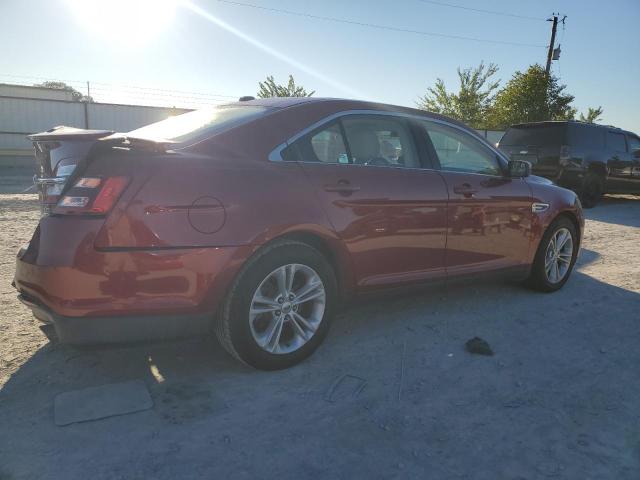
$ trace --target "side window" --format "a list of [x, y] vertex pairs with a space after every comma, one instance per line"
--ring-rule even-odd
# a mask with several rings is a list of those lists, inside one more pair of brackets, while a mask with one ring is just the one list
[[330, 163], [349, 163], [347, 152], [339, 124], [335, 122], [328, 126], [324, 126], [320, 129], [313, 132], [297, 140], [282, 151], [282, 158], [286, 161], [296, 161]]
[[363, 165], [396, 167], [419, 168], [420, 164], [411, 133], [407, 123], [403, 119], [390, 116], [362, 115], [344, 116], [342, 120], [353, 163]]
[[608, 132], [607, 137], [607, 146], [612, 150], [618, 152], [625, 152], [627, 151], [625, 139], [624, 135], [620, 133]]
[[632, 153], [634, 153], [638, 151], [640, 151], [640, 139], [637, 137], [632, 136], [628, 136], [629, 148]]
[[457, 129], [436, 123], [427, 121], [422, 123], [427, 132], [437, 154], [442, 170], [500, 176], [502, 172], [495, 155], [479, 141], [471, 136]]

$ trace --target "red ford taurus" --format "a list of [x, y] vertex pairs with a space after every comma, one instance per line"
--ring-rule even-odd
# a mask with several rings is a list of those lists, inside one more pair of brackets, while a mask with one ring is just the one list
[[18, 252], [15, 285], [21, 299], [41, 321], [53, 324], [60, 341], [74, 344], [109, 342], [200, 334], [215, 330], [222, 345], [237, 358], [257, 368], [276, 369], [293, 365], [312, 353], [327, 333], [334, 312], [342, 299], [375, 290], [468, 275], [503, 273], [543, 291], [556, 291], [568, 280], [578, 252], [584, 221], [577, 195], [530, 174], [528, 163], [509, 160], [468, 127], [444, 117], [408, 108], [346, 100], [300, 98], [245, 101], [177, 116], [125, 134], [61, 127], [32, 136], [39, 167], [38, 183], [44, 214], [29, 244]]

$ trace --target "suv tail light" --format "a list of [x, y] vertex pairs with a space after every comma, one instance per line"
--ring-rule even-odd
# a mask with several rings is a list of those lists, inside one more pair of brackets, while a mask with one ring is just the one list
[[73, 187], [69, 189], [54, 208], [53, 213], [58, 214], [76, 214], [105, 215], [110, 211], [125, 189], [129, 182], [129, 177], [116, 176], [107, 178], [91, 177], [84, 177], [77, 180]]

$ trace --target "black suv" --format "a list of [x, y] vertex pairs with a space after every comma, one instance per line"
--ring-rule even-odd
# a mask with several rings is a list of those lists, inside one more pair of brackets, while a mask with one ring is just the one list
[[636, 134], [613, 127], [574, 121], [548, 121], [513, 125], [506, 132], [499, 143], [499, 148], [515, 160], [524, 160], [531, 163], [533, 173], [551, 179], [557, 184], [573, 190], [580, 195], [583, 205], [588, 208], [595, 206], [603, 193], [623, 193], [640, 194], [640, 139]]

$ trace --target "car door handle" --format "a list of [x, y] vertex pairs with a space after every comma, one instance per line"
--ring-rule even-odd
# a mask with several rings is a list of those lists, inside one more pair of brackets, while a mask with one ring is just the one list
[[324, 190], [328, 192], [336, 192], [345, 195], [349, 195], [360, 190], [360, 186], [353, 185], [349, 182], [345, 180], [342, 180], [335, 184], [329, 184], [324, 186]]
[[470, 198], [479, 191], [478, 190], [478, 189], [473, 188], [470, 184], [466, 183], [463, 184], [459, 185], [458, 185], [453, 188], [454, 193], [463, 195], [466, 198]]

